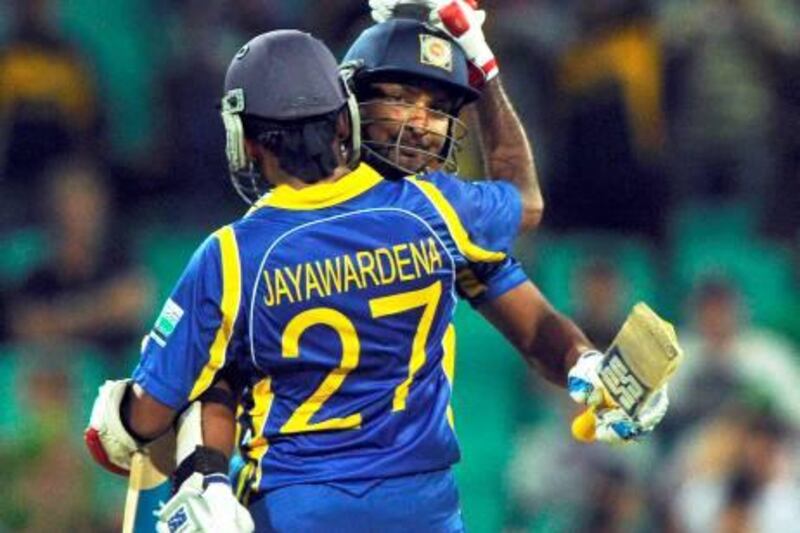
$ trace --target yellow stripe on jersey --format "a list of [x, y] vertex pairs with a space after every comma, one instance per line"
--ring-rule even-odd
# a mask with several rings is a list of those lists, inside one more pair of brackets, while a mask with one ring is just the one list
[[234, 442], [238, 445], [241, 441], [242, 433], [244, 429], [241, 420], [244, 413], [244, 408], [240, 402], [237, 406], [235, 416], [236, 425], [235, 426], [235, 437]]
[[[452, 323], [448, 325], [442, 340], [443, 352], [442, 366], [451, 388], [451, 395], [454, 385], [456, 341], [455, 328]], [[454, 415], [452, 405], [448, 403], [446, 414], [450, 427], [454, 429]]]
[[506, 253], [486, 250], [472, 242], [456, 211], [440, 190], [431, 183], [411, 177], [406, 179], [418, 187], [432, 203], [444, 220], [459, 250], [468, 260], [478, 262], [496, 262], [501, 261], [506, 258]]
[[250, 442], [247, 444], [248, 450], [247, 455], [256, 465], [257, 470], [255, 476], [250, 476], [252, 479], [250, 485], [251, 490], [258, 490], [262, 475], [262, 459], [269, 449], [269, 442], [265, 435], [266, 426], [274, 399], [274, 395], [271, 389], [271, 378], [265, 378], [257, 383], [252, 389], [253, 403], [253, 407], [250, 411], [253, 435]]
[[238, 500], [247, 507], [250, 494], [249, 485], [250, 480], [256, 467], [255, 463], [248, 461], [242, 468], [238, 475], [237, 483], [234, 489], [234, 494], [237, 500]]
[[231, 226], [227, 226], [217, 231], [214, 235], [219, 240], [222, 269], [222, 297], [220, 307], [222, 318], [209, 352], [209, 359], [202, 371], [191, 392], [189, 400], [193, 401], [211, 385], [218, 370], [224, 366], [226, 353], [232, 334], [240, 305], [241, 293], [241, 271], [239, 255], [235, 234]]
[[286, 185], [279, 185], [272, 191], [260, 199], [248, 213], [249, 214], [262, 207], [272, 207], [293, 210], [313, 210], [325, 208], [342, 203], [362, 194], [382, 181], [383, 177], [369, 165], [361, 163], [358, 168], [339, 179], [335, 181], [310, 185], [301, 189], [296, 189]]

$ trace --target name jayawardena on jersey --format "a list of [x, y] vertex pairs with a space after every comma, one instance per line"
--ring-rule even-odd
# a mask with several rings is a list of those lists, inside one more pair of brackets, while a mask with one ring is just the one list
[[263, 302], [268, 308], [285, 303], [299, 303], [315, 298], [324, 298], [336, 294], [414, 280], [432, 275], [443, 266], [443, 260], [434, 237], [413, 242], [409, 242], [325, 258], [273, 269], [263, 269], [265, 291]]

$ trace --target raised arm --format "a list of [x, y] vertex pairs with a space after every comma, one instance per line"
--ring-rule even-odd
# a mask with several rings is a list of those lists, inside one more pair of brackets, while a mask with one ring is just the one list
[[529, 231], [538, 227], [543, 215], [544, 203], [539, 184], [531, 147], [523, 127], [500, 81], [498, 62], [486, 41], [482, 26], [486, 16], [485, 11], [477, 9], [478, 2], [474, 0], [370, 0], [373, 19], [378, 23], [398, 15], [404, 8], [413, 7], [428, 11], [428, 22], [453, 38], [463, 51], [468, 61], [470, 85], [482, 92], [478, 103], [465, 109], [466, 119], [472, 132], [479, 132], [478, 143], [483, 152], [487, 175], [491, 179], [506, 181], [515, 185], [521, 196], [523, 209], [519, 231]]
[[544, 205], [531, 146], [521, 122], [512, 105], [498, 76], [486, 83], [483, 88], [481, 97], [476, 104], [465, 110], [471, 131], [478, 132], [478, 142], [482, 152], [487, 176], [491, 179], [506, 181], [516, 186], [522, 198], [523, 211], [520, 227], [520, 231], [529, 231], [538, 227], [543, 215]]

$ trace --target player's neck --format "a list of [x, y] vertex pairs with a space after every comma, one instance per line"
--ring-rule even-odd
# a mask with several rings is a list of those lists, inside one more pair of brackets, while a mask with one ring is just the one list
[[282, 176], [274, 180], [275, 185], [284, 185], [298, 190], [324, 183], [332, 183], [337, 181], [352, 171], [351, 169], [344, 165], [340, 165], [334, 170], [332, 174], [313, 183], [308, 183], [296, 177], [287, 175]]

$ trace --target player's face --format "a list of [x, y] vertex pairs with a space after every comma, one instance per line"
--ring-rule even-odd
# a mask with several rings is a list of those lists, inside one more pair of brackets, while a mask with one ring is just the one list
[[442, 161], [441, 154], [446, 142], [450, 124], [452, 104], [446, 92], [428, 85], [419, 86], [394, 83], [374, 83], [367, 98], [362, 98], [361, 107], [364, 139], [382, 156], [399, 167], [413, 171], [431, 170], [439, 167]]

